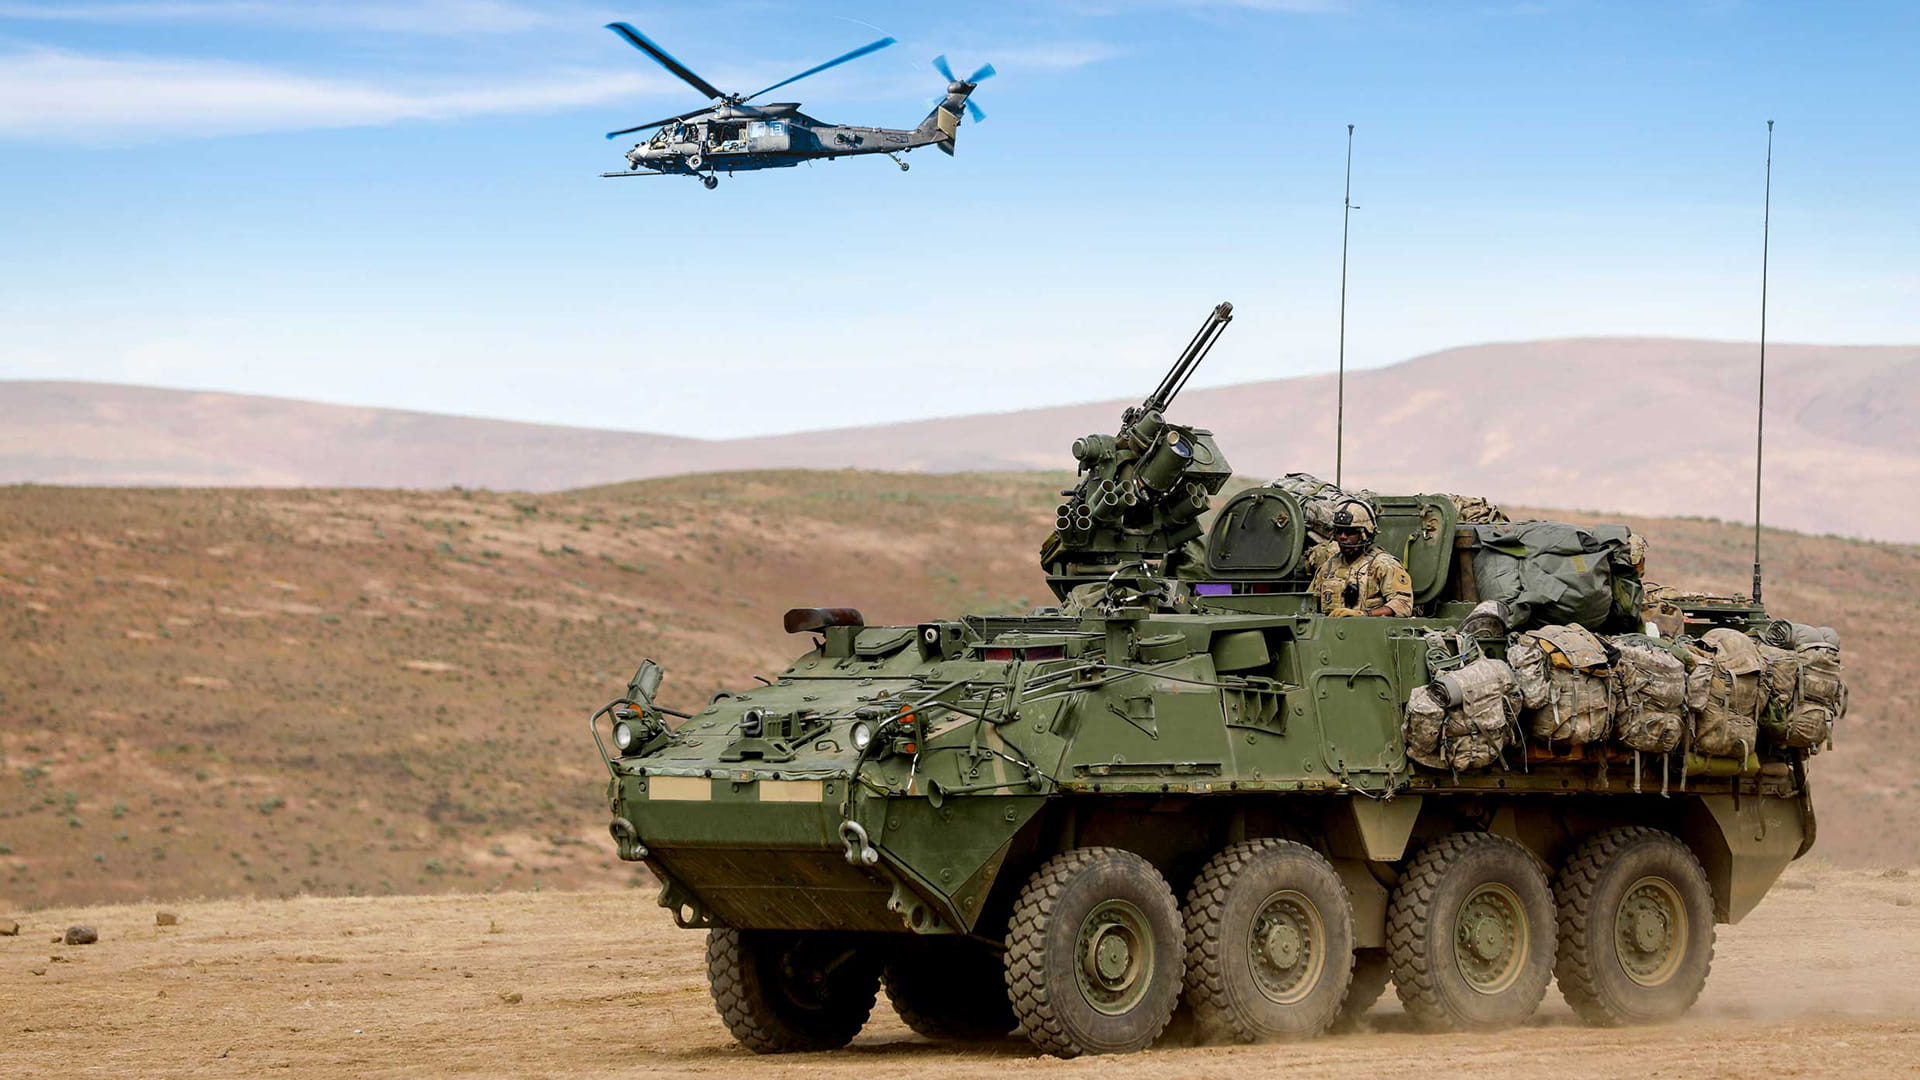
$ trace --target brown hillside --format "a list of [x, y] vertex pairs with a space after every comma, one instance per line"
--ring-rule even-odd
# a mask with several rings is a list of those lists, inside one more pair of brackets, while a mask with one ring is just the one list
[[[710, 441], [324, 405], [267, 398], [71, 383], [0, 382], [0, 483], [437, 487], [451, 485], [541, 491], [703, 470], [849, 467], [942, 472], [1070, 468], [1067, 448], [1076, 436], [1113, 427], [1120, 401], [759, 438]], [[1617, 512], [1751, 520], [1755, 345], [1691, 340], [1598, 338], [1483, 345], [1448, 350], [1348, 377], [1347, 479], [1380, 490], [1471, 490], [1510, 502], [1573, 504]], [[1920, 346], [1771, 346], [1769, 350], [1767, 521], [1802, 531], [1920, 542], [1920, 508], [1903, 495], [1920, 489]], [[1332, 472], [1335, 387], [1331, 376], [1309, 376], [1186, 393], [1175, 415], [1210, 428], [1242, 474], [1269, 477], [1294, 469]], [[1111, 373], [1088, 384], [1123, 389], [1123, 377]]]
[[[688, 704], [782, 664], [796, 648], [778, 629], [779, 612], [797, 604], [854, 604], [876, 621], [910, 621], [959, 610], [1024, 609], [1044, 596], [1034, 557], [1062, 477], [785, 472], [674, 478], [540, 497], [449, 491], [0, 489], [0, 909], [150, 896], [327, 894], [572, 887], [628, 876], [604, 838], [603, 778], [584, 723], [648, 654], [668, 665], [667, 701]], [[1920, 589], [1920, 548], [1770, 533], [1769, 599], [1780, 612], [1837, 626], [1845, 636], [1855, 704], [1835, 752], [1818, 758], [1822, 856], [1838, 861], [1920, 862], [1920, 738], [1911, 731], [1920, 619], [1906, 599]], [[1655, 576], [1673, 584], [1729, 590], [1745, 587], [1748, 533], [1707, 521], [1634, 521], [1654, 542]]]

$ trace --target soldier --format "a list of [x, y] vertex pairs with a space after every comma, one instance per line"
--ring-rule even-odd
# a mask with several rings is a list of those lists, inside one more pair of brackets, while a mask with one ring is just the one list
[[1321, 555], [1308, 591], [1317, 598], [1321, 611], [1334, 616], [1381, 616], [1412, 617], [1412, 579], [1397, 559], [1372, 543], [1377, 530], [1373, 514], [1366, 504], [1352, 499], [1340, 505], [1333, 515], [1331, 534], [1337, 548]]

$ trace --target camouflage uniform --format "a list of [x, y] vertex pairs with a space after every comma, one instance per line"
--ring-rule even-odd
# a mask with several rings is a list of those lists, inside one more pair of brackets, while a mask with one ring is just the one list
[[[1411, 578], [1399, 561], [1378, 546], [1371, 545], [1354, 560], [1347, 561], [1334, 543], [1321, 544], [1323, 555], [1316, 553], [1317, 568], [1309, 586], [1309, 592], [1318, 599], [1321, 612], [1331, 614], [1345, 609], [1364, 615], [1382, 606], [1390, 608], [1393, 616], [1405, 618], [1412, 616], [1413, 594]], [[1344, 594], [1349, 583], [1358, 584], [1358, 604], [1346, 605]]]

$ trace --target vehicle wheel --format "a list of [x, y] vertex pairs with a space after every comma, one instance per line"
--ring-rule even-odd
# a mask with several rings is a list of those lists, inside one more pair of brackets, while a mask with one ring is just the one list
[[896, 1012], [913, 1031], [932, 1040], [978, 1041], [1005, 1037], [1015, 1029], [1016, 1021], [1007, 991], [1004, 962], [997, 952], [974, 941], [956, 938], [919, 941], [905, 955], [886, 964], [881, 982]]
[[1063, 1058], [1087, 1054], [1135, 1052], [1147, 1048], [1167, 1025], [1180, 996], [1185, 956], [1179, 914], [1170, 887], [1150, 863], [1134, 854], [1113, 848], [1080, 848], [1052, 857], [1034, 874], [1016, 901], [1008, 934], [1006, 982], [1020, 1031], [1043, 1051]]
[[1622, 827], [1603, 832], [1584, 841], [1567, 860], [1554, 885], [1558, 911], [1558, 945], [1555, 973], [1564, 997], [1585, 1022], [1606, 1027], [1676, 1019], [1690, 1008], [1703, 988], [1711, 965], [1715, 935], [1711, 893], [1703, 868], [1690, 850], [1670, 833], [1648, 827]]
[[701, 178], [702, 185], [708, 190], [712, 190], [716, 188], [718, 183], [717, 177], [713, 176], [708, 176]]
[[1321, 854], [1293, 841], [1264, 839], [1231, 845], [1212, 858], [1195, 881], [1186, 906], [1186, 995], [1202, 1031], [1225, 1031], [1244, 1042], [1313, 1037], [1325, 1031], [1338, 1016], [1353, 970], [1353, 921], [1350, 895], [1336, 871]]
[[876, 964], [844, 936], [828, 933], [781, 931], [752, 931], [718, 928], [709, 931], [707, 946], [708, 977], [715, 1006], [732, 1035], [747, 1049], [764, 1054], [834, 1049], [846, 1045], [867, 1021], [876, 999], [879, 975]]
[[1355, 950], [1353, 972], [1346, 996], [1332, 1030], [1348, 1032], [1359, 1030], [1365, 1015], [1380, 998], [1391, 980], [1392, 973], [1391, 956], [1386, 948], [1364, 948]]
[[1431, 1030], [1489, 1030], [1519, 1024], [1534, 1012], [1544, 995], [1553, 964], [1554, 904], [1545, 873], [1537, 858], [1516, 842], [1493, 834], [1458, 832], [1432, 840], [1408, 866], [1392, 896], [1387, 918], [1393, 982], [1404, 1008], [1423, 1026]]

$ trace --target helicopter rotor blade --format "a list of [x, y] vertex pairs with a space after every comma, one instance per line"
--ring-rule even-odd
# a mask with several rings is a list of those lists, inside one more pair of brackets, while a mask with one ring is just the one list
[[966, 107], [969, 114], [975, 123], [983, 122], [986, 118], [986, 114], [970, 97], [966, 102]]
[[944, 54], [934, 57], [931, 63], [936, 69], [949, 83], [957, 81]]
[[670, 72], [710, 99], [722, 99], [724, 95], [628, 23], [617, 22], [608, 24], [606, 28], [613, 31], [638, 50], [646, 54]]
[[623, 135], [658, 127], [697, 116], [708, 111], [708, 107], [703, 107], [672, 117], [657, 121], [607, 133], [605, 137], [611, 139]]
[[965, 81], [976, 84], [994, 76], [997, 72], [992, 63], [985, 63], [971, 74]]
[[776, 89], [895, 44], [897, 39], [889, 36], [875, 41], [755, 92], [739, 100], [744, 103]]

